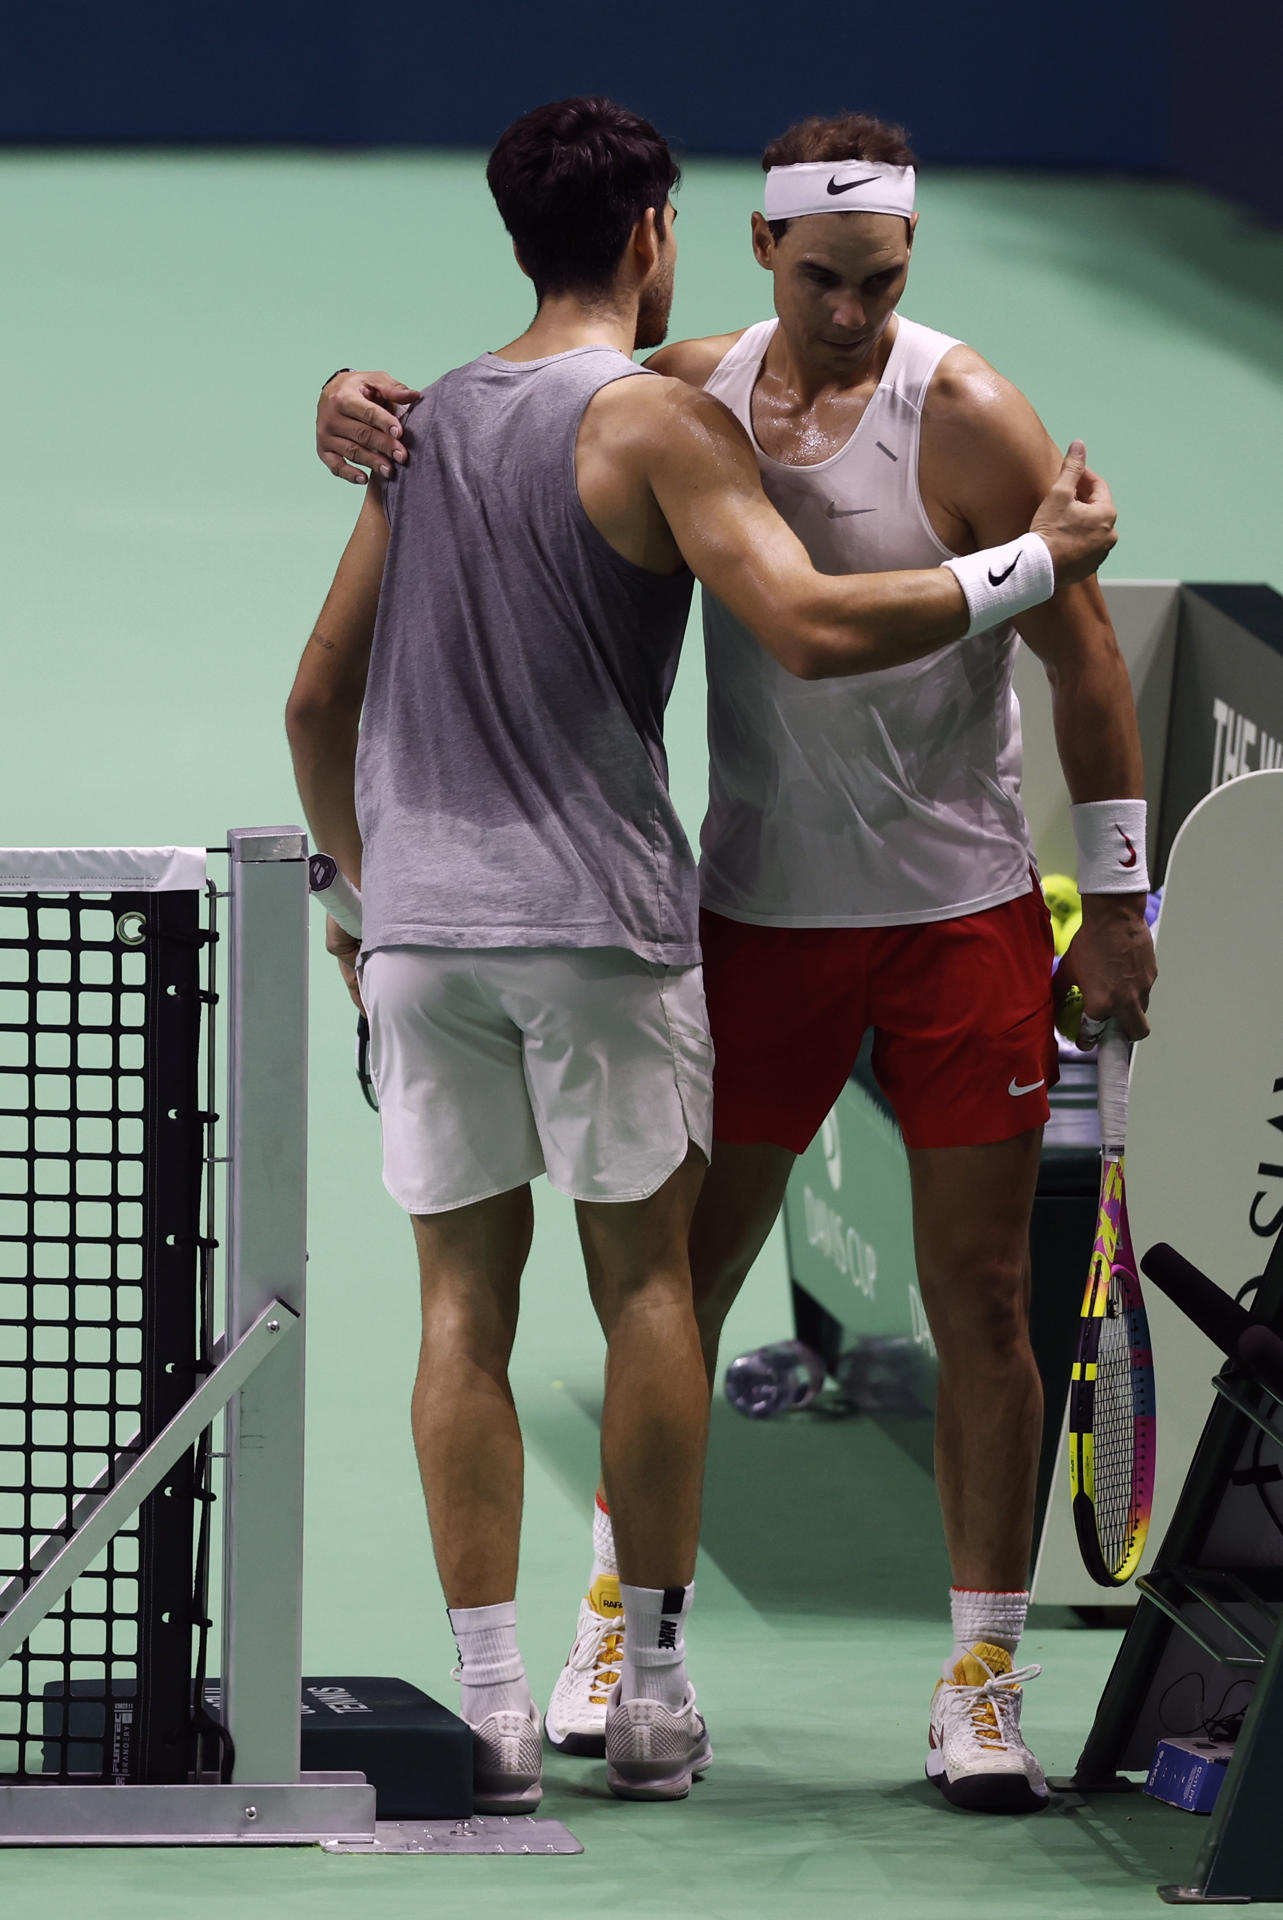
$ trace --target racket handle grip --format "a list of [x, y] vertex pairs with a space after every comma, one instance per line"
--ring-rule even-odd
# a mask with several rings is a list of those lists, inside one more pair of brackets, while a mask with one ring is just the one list
[[1132, 1043], [1114, 1019], [1106, 1023], [1097, 1045], [1098, 1079], [1098, 1102], [1102, 1147], [1107, 1155], [1117, 1156], [1125, 1146], [1128, 1115], [1129, 1078]]
[[353, 937], [359, 939], [362, 933], [362, 906], [360, 893], [341, 871], [333, 857], [322, 853], [314, 853], [309, 860], [309, 882], [311, 895]]

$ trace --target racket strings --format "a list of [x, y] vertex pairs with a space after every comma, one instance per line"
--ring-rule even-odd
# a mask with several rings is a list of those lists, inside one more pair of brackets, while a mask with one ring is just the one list
[[1137, 1515], [1135, 1493], [1136, 1402], [1130, 1317], [1120, 1282], [1112, 1275], [1106, 1311], [1101, 1321], [1097, 1353], [1093, 1421], [1094, 1500], [1097, 1530], [1103, 1557], [1111, 1569], [1120, 1566], [1128, 1554], [1134, 1534]]

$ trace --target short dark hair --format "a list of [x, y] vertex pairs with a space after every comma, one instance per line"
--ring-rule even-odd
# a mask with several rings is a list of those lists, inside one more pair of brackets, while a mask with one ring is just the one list
[[[794, 124], [766, 147], [761, 161], [764, 172], [774, 167], [819, 162], [866, 161], [896, 166], [917, 166], [917, 158], [908, 144], [905, 128], [859, 111], [830, 117], [812, 116]], [[791, 221], [784, 219], [769, 222], [772, 237], [778, 242], [787, 231]]]
[[664, 139], [647, 119], [604, 97], [578, 97], [543, 105], [523, 115], [502, 134], [488, 161], [487, 179], [502, 218], [541, 301], [548, 294], [571, 292], [590, 294], [605, 291], [613, 280], [629, 235], [649, 207], [660, 217], [681, 176]]

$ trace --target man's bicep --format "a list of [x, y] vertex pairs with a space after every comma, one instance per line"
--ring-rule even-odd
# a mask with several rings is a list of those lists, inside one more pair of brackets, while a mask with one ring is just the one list
[[685, 561], [698, 579], [759, 633], [764, 622], [778, 620], [783, 604], [812, 572], [805, 550], [765, 497], [753, 448], [741, 424], [719, 403], [701, 396], [698, 404], [687, 407], [657, 441], [649, 475], [653, 492]]
[[1047, 493], [1061, 466], [1060, 455], [1028, 398], [976, 355], [969, 355], [960, 369], [948, 370], [929, 396], [924, 421], [924, 468], [932, 478], [931, 490], [969, 527], [976, 549], [1002, 544], [1028, 530], [1032, 515]]

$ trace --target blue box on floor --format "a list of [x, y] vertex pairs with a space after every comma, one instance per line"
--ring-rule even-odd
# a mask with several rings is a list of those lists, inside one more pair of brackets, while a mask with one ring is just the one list
[[1159, 1741], [1144, 1789], [1151, 1796], [1181, 1809], [1197, 1813], [1207, 1813], [1212, 1810], [1226, 1775], [1227, 1766], [1234, 1750], [1232, 1744], [1188, 1737]]

